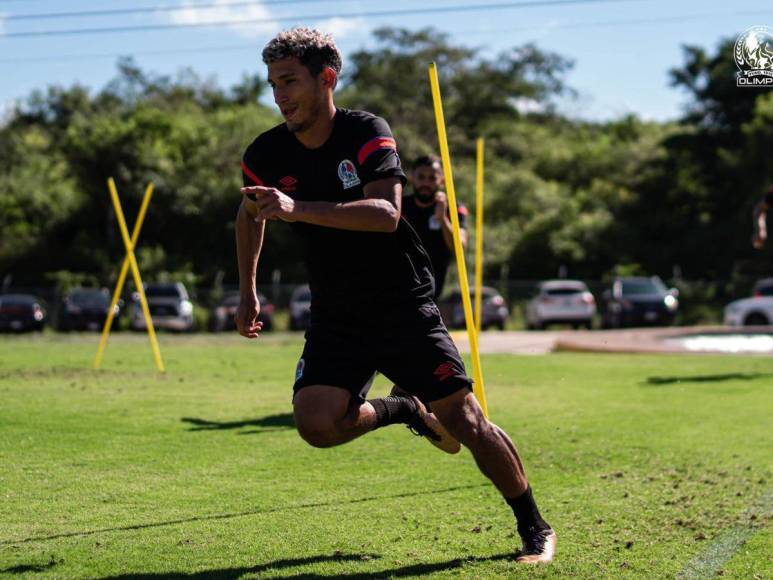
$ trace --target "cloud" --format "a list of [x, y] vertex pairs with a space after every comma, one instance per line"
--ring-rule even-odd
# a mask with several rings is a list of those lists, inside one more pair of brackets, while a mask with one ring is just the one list
[[4, 36], [5, 34], [5, 24], [6, 18], [8, 15], [8, 13], [0, 12], [0, 36]]
[[229, 0], [215, 0], [213, 7], [201, 7], [194, 5], [188, 0], [182, 0], [180, 10], [160, 14], [169, 21], [175, 24], [197, 24], [207, 22], [265, 20], [259, 23], [251, 22], [229, 25], [226, 28], [235, 32], [245, 38], [253, 39], [273, 33], [279, 28], [279, 24], [273, 20], [271, 12], [263, 5], [259, 3], [247, 6], [229, 6]]
[[336, 41], [344, 38], [354, 31], [361, 33], [367, 31], [369, 28], [365, 19], [360, 17], [348, 18], [335, 17], [315, 23], [312, 27], [332, 35]]

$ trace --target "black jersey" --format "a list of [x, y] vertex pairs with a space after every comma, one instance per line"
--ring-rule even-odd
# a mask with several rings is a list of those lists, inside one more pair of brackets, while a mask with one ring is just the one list
[[[435, 217], [435, 204], [425, 207], [417, 205], [415, 195], [403, 197], [402, 206], [402, 214], [416, 231], [429, 255], [434, 272], [436, 287], [436, 297], [440, 296], [444, 286], [447, 270], [453, 254], [446, 244], [443, 237], [442, 226]], [[466, 228], [467, 217], [468, 211], [464, 205], [458, 204], [457, 211], [461, 228]], [[446, 214], [450, 217], [450, 207]]]
[[[415, 315], [416, 307], [432, 299], [434, 282], [429, 258], [414, 230], [401, 217], [397, 230], [391, 233], [352, 231], [298, 222], [288, 224], [301, 237], [312, 296], [311, 307], [311, 325], [327, 323], [363, 326], [373, 324], [374, 320], [399, 322]], [[398, 177], [404, 185], [406, 180], [389, 126], [384, 120], [366, 112], [337, 109], [331, 135], [320, 148], [308, 149], [282, 124], [260, 135], [246, 150], [242, 163], [245, 185], [263, 185], [277, 188], [294, 199], [303, 201], [346, 202], [364, 199], [363, 187], [370, 182], [391, 177]]]

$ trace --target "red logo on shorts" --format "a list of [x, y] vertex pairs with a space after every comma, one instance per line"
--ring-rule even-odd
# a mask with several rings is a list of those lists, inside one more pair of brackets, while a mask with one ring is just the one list
[[441, 364], [435, 369], [433, 373], [440, 381], [444, 381], [452, 377], [456, 374], [455, 372], [453, 363], [449, 362], [446, 362]]

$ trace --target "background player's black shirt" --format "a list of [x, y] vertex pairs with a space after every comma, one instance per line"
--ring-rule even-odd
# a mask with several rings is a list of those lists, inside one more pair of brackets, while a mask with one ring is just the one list
[[[434, 273], [436, 288], [435, 298], [439, 297], [442, 293], [449, 264], [453, 254], [446, 244], [443, 237], [442, 226], [435, 217], [435, 208], [434, 204], [427, 207], [418, 206], [415, 195], [403, 197], [402, 206], [402, 215], [416, 231], [430, 258]], [[465, 206], [458, 204], [457, 211], [461, 228], [466, 228], [466, 224], [468, 212]], [[447, 210], [447, 214], [449, 217], [451, 211]]]
[[[312, 324], [329, 323], [360, 326], [409, 320], [416, 315], [416, 306], [427, 302], [433, 296], [434, 284], [429, 258], [414, 230], [401, 217], [397, 230], [391, 233], [351, 231], [297, 222], [289, 224], [301, 238], [312, 296], [311, 310]], [[337, 109], [332, 134], [320, 148], [308, 149], [282, 124], [260, 135], [246, 150], [242, 163], [245, 185], [263, 185], [277, 188], [294, 199], [304, 201], [345, 202], [364, 199], [363, 187], [370, 182], [391, 177], [406, 181], [389, 127], [383, 119], [365, 112]]]

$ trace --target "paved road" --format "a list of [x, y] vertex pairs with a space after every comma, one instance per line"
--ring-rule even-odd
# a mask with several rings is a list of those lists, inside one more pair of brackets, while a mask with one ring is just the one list
[[[664, 339], [672, 339], [687, 335], [704, 334], [738, 334], [741, 330], [718, 326], [697, 326], [689, 327], [647, 328], [612, 330], [574, 331], [489, 331], [482, 333], [479, 342], [481, 353], [505, 353], [531, 355], [544, 354], [556, 351], [630, 353], [695, 353], [673, 342], [664, 342]], [[466, 331], [455, 331], [451, 334], [461, 352], [470, 352]], [[773, 332], [773, 327], [759, 327], [742, 331]], [[718, 354], [716, 353], [697, 353], [701, 354]]]

